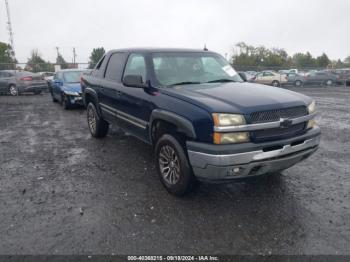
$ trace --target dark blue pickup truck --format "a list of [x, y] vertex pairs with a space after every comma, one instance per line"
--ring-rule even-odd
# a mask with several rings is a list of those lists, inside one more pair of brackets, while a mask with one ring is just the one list
[[84, 102], [87, 108], [87, 120], [92, 137], [103, 137], [107, 135], [110, 124], [116, 125], [149, 144], [154, 148], [157, 169], [162, 183], [170, 193], [181, 195], [189, 191], [196, 180], [212, 182], [223, 182], [280, 171], [288, 168], [308, 157], [317, 150], [320, 140], [320, 130], [314, 119], [316, 112], [315, 102], [310, 98], [301, 94], [279, 88], [244, 82], [226, 60], [216, 53], [208, 51], [181, 49], [122, 49], [109, 51], [99, 62], [94, 70], [82, 76], [81, 82]]

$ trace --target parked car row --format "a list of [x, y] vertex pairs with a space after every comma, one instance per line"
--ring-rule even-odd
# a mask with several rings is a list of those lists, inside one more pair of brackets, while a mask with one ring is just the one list
[[326, 70], [317, 71], [317, 70], [302, 71], [297, 69], [292, 69], [288, 70], [279, 70], [278, 72], [272, 71], [267, 71], [257, 72], [252, 77], [252, 71], [242, 72], [238, 72], [245, 81], [275, 86], [292, 85], [298, 87], [308, 85], [323, 85], [325, 86], [342, 85], [350, 83], [350, 69]]

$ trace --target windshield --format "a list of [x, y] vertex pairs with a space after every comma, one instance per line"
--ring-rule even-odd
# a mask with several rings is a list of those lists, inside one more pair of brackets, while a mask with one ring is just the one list
[[80, 78], [83, 72], [84, 71], [70, 71], [68, 72], [64, 72], [63, 74], [63, 78], [64, 82], [71, 83], [76, 83], [80, 82]]
[[237, 73], [226, 60], [217, 54], [202, 52], [162, 52], [160, 53], [152, 53], [152, 59], [154, 68], [155, 76], [159, 84], [163, 86], [168, 86], [180, 84], [194, 84], [214, 82], [243, 82], [239, 75]]

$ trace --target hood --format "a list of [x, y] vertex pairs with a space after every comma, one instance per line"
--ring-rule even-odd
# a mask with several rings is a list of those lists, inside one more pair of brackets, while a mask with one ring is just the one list
[[160, 91], [161, 93], [181, 99], [206, 109], [210, 113], [216, 112], [248, 114], [253, 112], [270, 110], [304, 105], [306, 106], [311, 103], [312, 99], [304, 95], [288, 90], [281, 88], [258, 84], [246, 83], [223, 83], [201, 84], [177, 86], [170, 88], [162, 88]]
[[80, 93], [81, 91], [81, 87], [80, 83], [63, 83], [62, 90], [65, 91], [76, 92]]

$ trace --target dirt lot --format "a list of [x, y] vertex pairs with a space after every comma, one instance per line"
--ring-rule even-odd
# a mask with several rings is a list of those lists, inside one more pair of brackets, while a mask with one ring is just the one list
[[195, 192], [182, 199], [175, 198], [165, 191], [157, 178], [152, 159], [151, 148], [117, 130], [113, 130], [106, 139], [98, 140], [91, 138], [87, 128], [84, 109], [65, 111], [57, 104], [52, 103], [47, 94], [37, 96], [29, 95], [16, 97], [0, 96], [0, 254], [214, 254], [350, 254], [350, 107], [350, 88], [329, 88], [304, 88], [298, 90], [315, 98], [319, 106], [319, 121], [323, 134], [319, 151], [307, 160], [275, 177], [268, 177], [226, 185], [200, 185]]

